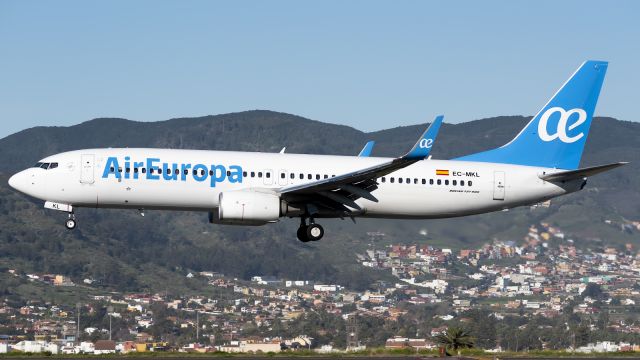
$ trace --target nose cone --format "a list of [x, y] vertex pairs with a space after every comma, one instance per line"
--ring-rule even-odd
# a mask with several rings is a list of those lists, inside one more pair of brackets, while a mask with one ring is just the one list
[[8, 183], [12, 188], [17, 189], [18, 178], [18, 174], [14, 174], [13, 177], [12, 175], [8, 181]]
[[9, 181], [8, 179], [8, 184], [13, 188], [21, 192], [26, 193], [26, 178], [24, 172], [25, 171], [22, 171], [10, 177]]

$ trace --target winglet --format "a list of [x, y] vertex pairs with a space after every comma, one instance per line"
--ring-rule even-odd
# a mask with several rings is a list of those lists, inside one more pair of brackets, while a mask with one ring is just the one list
[[370, 141], [368, 142], [367, 142], [358, 155], [358, 157], [369, 157], [375, 144], [375, 141]]
[[429, 154], [437, 136], [440, 127], [444, 117], [443, 115], [438, 115], [409, 152], [402, 157], [403, 159], [414, 160], [421, 160], [429, 156]]

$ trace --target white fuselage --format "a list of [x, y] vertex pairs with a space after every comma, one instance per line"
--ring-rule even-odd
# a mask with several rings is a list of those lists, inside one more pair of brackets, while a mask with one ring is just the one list
[[[11, 177], [11, 185], [22, 192], [43, 200], [80, 207], [154, 209], [216, 211], [221, 192], [248, 190], [276, 193], [282, 187], [310, 182], [387, 162], [391, 158], [191, 150], [122, 148], [124, 149], [86, 149], [58, 154], [42, 159], [42, 163], [58, 163], [54, 169], [29, 168]], [[489, 212], [537, 202], [579, 190], [584, 184], [582, 179], [561, 184], [542, 181], [538, 174], [558, 171], [556, 169], [478, 162], [433, 160], [423, 160], [378, 179], [378, 188], [371, 193], [380, 201], [375, 202], [361, 198], [356, 202], [362, 209], [354, 213], [358, 216], [388, 218], [442, 218]], [[149, 171], [153, 166], [163, 169], [162, 174]], [[173, 170], [168, 175], [166, 168]]]

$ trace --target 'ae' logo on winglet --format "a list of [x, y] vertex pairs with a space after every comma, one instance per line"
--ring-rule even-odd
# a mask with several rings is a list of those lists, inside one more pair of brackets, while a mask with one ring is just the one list
[[[560, 107], [551, 107], [544, 112], [541, 117], [538, 124], [538, 134], [541, 140], [548, 142], [558, 139], [565, 143], [572, 143], [579, 140], [584, 136], [584, 132], [583, 132], [571, 137], [567, 135], [567, 132], [574, 129], [582, 124], [586, 121], [587, 117], [585, 110], [579, 108], [575, 108], [568, 111]], [[561, 114], [557, 124], [557, 128], [555, 134], [549, 134], [547, 124], [550, 117], [556, 112]], [[576, 120], [572, 124], [568, 125], [568, 120], [573, 114], [577, 114], [578, 116]]]
[[419, 143], [419, 147], [423, 149], [429, 149], [432, 147], [433, 143], [433, 139], [429, 138], [430, 139], [422, 138]]

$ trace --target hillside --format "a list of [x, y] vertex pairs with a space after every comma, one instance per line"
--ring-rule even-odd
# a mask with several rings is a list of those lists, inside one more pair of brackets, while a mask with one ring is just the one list
[[[355, 225], [349, 221], [326, 221], [327, 237], [318, 243], [303, 244], [294, 239], [297, 220], [286, 220], [274, 225], [256, 228], [210, 225], [202, 213], [150, 212], [143, 219], [134, 211], [79, 209], [80, 227], [69, 233], [62, 225], [63, 214], [44, 210], [40, 202], [14, 192], [6, 183], [8, 176], [47, 155], [67, 150], [92, 147], [157, 147], [278, 152], [284, 145], [291, 153], [356, 154], [367, 140], [377, 140], [373, 155], [396, 156], [409, 149], [425, 125], [401, 127], [366, 134], [350, 127], [322, 123], [287, 114], [267, 111], [251, 111], [241, 113], [144, 123], [120, 119], [95, 119], [72, 127], [38, 127], [22, 131], [0, 140], [0, 266], [29, 271], [59, 273], [71, 276], [75, 279], [93, 278], [109, 289], [136, 291], [156, 290], [185, 291], [183, 276], [190, 271], [209, 270], [244, 278], [256, 275], [274, 275], [294, 279], [307, 279], [335, 282], [362, 290], [374, 281], [388, 279], [389, 275], [361, 267], [354, 260], [354, 254], [365, 249], [370, 241], [366, 232], [379, 231], [386, 233], [383, 242], [424, 242], [456, 248], [476, 247], [495, 238], [519, 240], [531, 223], [545, 221], [555, 224], [577, 239], [584, 239], [582, 246], [619, 245], [630, 242], [640, 246], [638, 234], [605, 224], [604, 220], [640, 219], [640, 164], [634, 163], [612, 172], [590, 179], [587, 190], [553, 201], [551, 208], [532, 211], [527, 208], [492, 214], [436, 221], [360, 220]], [[444, 124], [433, 152], [434, 158], [445, 159], [498, 146], [510, 140], [529, 119], [524, 117], [499, 117], [458, 124]], [[640, 124], [607, 118], [596, 118], [593, 123], [582, 166], [617, 161], [634, 161], [640, 151]], [[423, 229], [428, 229], [429, 237], [418, 235]]]

